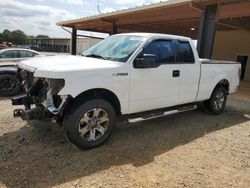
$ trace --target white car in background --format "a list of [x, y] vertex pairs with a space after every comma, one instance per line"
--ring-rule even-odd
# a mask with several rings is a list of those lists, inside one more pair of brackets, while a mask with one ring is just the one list
[[8, 48], [0, 50], [0, 67], [3, 63], [4, 65], [9, 64], [7, 65], [12, 64], [10, 65], [17, 64], [15, 63], [29, 58], [31, 58], [40, 55], [40, 53], [36, 51], [28, 49], [16, 48]]
[[17, 94], [21, 90], [20, 83], [20, 79], [15, 77], [17, 69], [16, 66], [17, 63], [23, 60], [29, 59], [40, 55], [40, 53], [36, 51], [28, 49], [18, 48], [8, 48], [0, 50], [0, 95], [3, 96], [12, 96]]
[[[21, 61], [36, 57], [53, 56], [59, 55], [57, 54], [59, 53], [49, 52], [38, 52], [34, 50], [22, 48], [8, 48], [0, 50], [0, 96], [4, 96], [6, 97], [13, 96], [17, 94], [21, 91], [21, 78], [17, 76], [18, 77], [15, 77], [17, 70], [17, 63]], [[68, 54], [63, 54], [66, 55]]]

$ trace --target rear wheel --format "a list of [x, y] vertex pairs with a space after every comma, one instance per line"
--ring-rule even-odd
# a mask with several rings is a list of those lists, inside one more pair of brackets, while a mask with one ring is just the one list
[[19, 79], [16, 79], [16, 83], [14, 83], [15, 77], [14, 75], [8, 74], [4, 74], [0, 75], [0, 95], [6, 97], [12, 96], [18, 94], [20, 91], [21, 90], [20, 81]]
[[215, 89], [212, 94], [209, 100], [204, 102], [206, 106], [210, 111], [211, 113], [215, 115], [221, 114], [224, 110], [227, 98], [227, 95], [225, 87], [220, 86], [216, 88]]
[[64, 125], [66, 133], [66, 135], [71, 142], [80, 148], [84, 149], [88, 149], [96, 147], [101, 145], [108, 139], [112, 132], [115, 124], [116, 119], [116, 115], [115, 111], [113, 107], [110, 103], [105, 100], [101, 99], [94, 99], [89, 101], [80, 103], [80, 102], [73, 107], [68, 116], [65, 117]]

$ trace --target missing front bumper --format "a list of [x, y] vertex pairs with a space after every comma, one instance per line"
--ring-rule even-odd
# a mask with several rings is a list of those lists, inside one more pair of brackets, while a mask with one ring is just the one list
[[34, 102], [32, 98], [26, 95], [20, 95], [22, 96], [17, 96], [12, 98], [11, 101], [12, 101], [12, 105], [21, 105], [28, 106], [32, 104], [34, 104]]
[[42, 120], [46, 118], [46, 114], [45, 110], [39, 107], [35, 107], [35, 108], [27, 110], [23, 109], [15, 109], [13, 113], [14, 118], [15, 117], [19, 117], [23, 120]]

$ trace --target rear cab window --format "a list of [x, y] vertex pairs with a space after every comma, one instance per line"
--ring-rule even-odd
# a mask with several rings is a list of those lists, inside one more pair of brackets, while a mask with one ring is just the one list
[[195, 63], [195, 61], [193, 51], [189, 42], [187, 41], [177, 40], [177, 44], [178, 56], [177, 61], [180, 63]]

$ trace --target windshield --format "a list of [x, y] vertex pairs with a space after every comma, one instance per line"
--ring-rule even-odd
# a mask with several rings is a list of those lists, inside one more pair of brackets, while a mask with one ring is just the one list
[[108, 37], [101, 42], [92, 47], [83, 53], [82, 54], [83, 56], [96, 58], [100, 58], [102, 59], [115, 61], [122, 62], [126, 62], [133, 53], [146, 39], [145, 37], [131, 36], [117, 35], [116, 35]]

